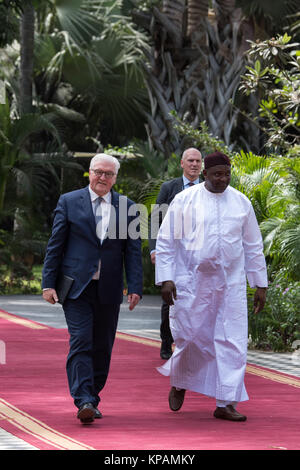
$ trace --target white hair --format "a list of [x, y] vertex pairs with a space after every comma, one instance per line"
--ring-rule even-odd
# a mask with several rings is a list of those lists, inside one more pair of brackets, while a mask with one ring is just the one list
[[90, 169], [93, 169], [95, 163], [103, 161], [109, 162], [114, 164], [116, 174], [117, 174], [120, 167], [120, 163], [119, 162], [116, 158], [108, 154], [102, 153], [98, 153], [100, 154], [97, 154], [91, 159], [90, 164]]

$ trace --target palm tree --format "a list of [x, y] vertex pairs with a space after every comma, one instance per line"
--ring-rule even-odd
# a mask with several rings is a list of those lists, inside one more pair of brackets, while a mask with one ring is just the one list
[[[241, 101], [238, 91], [239, 80], [245, 66], [244, 52], [248, 46], [246, 39], [256, 40], [253, 18], [258, 14], [258, 10], [252, 11], [250, 18], [245, 17], [241, 8], [237, 8], [235, 0], [218, 0], [211, 2], [204, 0], [163, 0], [160, 8], [154, 7], [147, 14], [134, 12], [135, 21], [147, 30], [151, 36], [153, 48], [144, 69], [151, 105], [151, 111], [148, 115], [149, 136], [155, 148], [165, 152], [167, 158], [173, 151], [179, 151], [180, 147], [179, 137], [173, 126], [174, 121], [170, 115], [170, 111], [176, 111], [177, 115], [195, 127], [202, 121], [206, 121], [213, 135], [223, 139], [228, 146], [235, 139], [239, 139], [239, 133], [233, 134], [238, 122], [237, 118]], [[274, 1], [274, 9], [278, 7], [287, 14], [291, 9], [283, 10], [280, 1]], [[257, 102], [250, 96], [250, 105], [256, 106]], [[249, 137], [245, 130], [244, 137], [246, 144]], [[262, 4], [260, 12], [267, 13]], [[238, 103], [236, 107], [232, 107], [232, 102]], [[254, 2], [258, 5], [266, 2]], [[244, 6], [242, 0], [239, 5]], [[208, 7], [212, 4], [213, 8]]]
[[[81, 146], [88, 146], [87, 137], [99, 137], [103, 145], [110, 143], [117, 145], [124, 144], [125, 139], [136, 134], [145, 137], [144, 114], [149, 105], [140, 65], [143, 58], [143, 50], [148, 48], [144, 35], [134, 29], [129, 19], [121, 16], [121, 2], [114, 0], [79, 0], [75, 2], [61, 0], [53, 2], [52, 10], [37, 11], [38, 22], [35, 55], [35, 82], [40, 100], [47, 103], [55, 102], [62, 106], [76, 110], [86, 117], [87, 125], [78, 132], [81, 136]], [[46, 28], [46, 19], [51, 13], [51, 20]]]
[[[164, 0], [161, 10], [154, 6], [149, 22], [149, 29], [153, 42], [153, 54], [148, 56], [149, 63], [144, 68], [152, 109], [148, 117], [149, 134], [155, 148], [165, 152], [167, 157], [174, 151], [179, 151], [180, 145], [178, 133], [173, 128], [174, 121], [170, 115], [170, 111], [176, 111], [179, 117], [184, 118], [194, 126], [198, 125], [200, 121], [206, 120], [213, 133], [229, 143], [236, 116], [230, 105], [230, 100], [234, 97], [243, 63], [237, 38], [242, 16], [234, 11], [234, 1], [224, 0], [216, 3], [214, 11], [208, 9], [209, 1], [181, 0]], [[228, 25], [224, 29], [224, 18]]]
[[[31, 155], [28, 150], [27, 146], [28, 140], [38, 133], [46, 132], [50, 135], [59, 143], [60, 139], [56, 128], [47, 116], [43, 116], [39, 114], [24, 114], [18, 118], [12, 118], [10, 106], [7, 99], [6, 103], [0, 106], [0, 212], [3, 211], [8, 179], [13, 175], [18, 179], [24, 183], [24, 178], [22, 178], [21, 171], [17, 170], [23, 162], [30, 161]], [[36, 158], [32, 163], [36, 165]], [[47, 161], [43, 164], [47, 166]], [[34, 184], [34, 180], [30, 183]]]
[[22, 8], [20, 27], [20, 100], [19, 104], [20, 114], [28, 113], [32, 112], [32, 95], [33, 73], [34, 28], [35, 16], [34, 8], [31, 0], [26, 0]]

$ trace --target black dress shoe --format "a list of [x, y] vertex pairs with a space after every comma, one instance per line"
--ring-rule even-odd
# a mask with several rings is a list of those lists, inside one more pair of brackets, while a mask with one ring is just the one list
[[172, 355], [172, 343], [169, 342], [165, 340], [163, 340], [161, 344], [160, 355], [161, 358], [166, 360], [170, 358]]
[[102, 413], [96, 408], [95, 410], [95, 414], [94, 418], [97, 419], [102, 419], [103, 417]]
[[172, 387], [169, 394], [169, 406], [172, 411], [177, 411], [181, 408], [184, 401], [185, 394], [186, 390], [184, 389], [177, 390], [176, 387]]
[[84, 424], [87, 424], [93, 422], [95, 417], [96, 411], [95, 407], [91, 404], [93, 403], [86, 403], [80, 407], [77, 414], [77, 418]]

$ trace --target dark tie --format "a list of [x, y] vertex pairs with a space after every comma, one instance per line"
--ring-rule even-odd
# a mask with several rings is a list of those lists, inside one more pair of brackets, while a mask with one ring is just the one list
[[188, 186], [192, 186], [196, 183], [191, 182], [190, 183], [189, 181]]
[[101, 203], [103, 199], [102, 197], [98, 197], [95, 204], [95, 211], [94, 209], [96, 227], [96, 231], [98, 238], [101, 238], [101, 223], [103, 215], [102, 214]]

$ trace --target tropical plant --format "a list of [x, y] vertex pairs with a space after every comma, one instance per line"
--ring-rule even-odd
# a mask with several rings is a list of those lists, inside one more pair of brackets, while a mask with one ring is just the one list
[[272, 166], [273, 158], [269, 157], [256, 155], [251, 152], [244, 152], [242, 149], [239, 153], [234, 155], [232, 159], [233, 161], [232, 178], [231, 185], [247, 196], [251, 202], [255, 211], [258, 222], [260, 223], [266, 220], [270, 216], [269, 205], [269, 199], [273, 193], [274, 185], [279, 181], [279, 174]]
[[279, 176], [277, 180], [274, 184], [268, 200], [268, 218], [262, 222], [260, 226], [264, 237], [265, 249], [265, 253], [270, 259], [270, 275], [278, 282], [283, 281], [298, 281], [300, 278], [300, 228], [299, 224], [300, 216], [300, 159], [286, 157], [272, 163], [271, 167]]
[[1, 20], [0, 25], [0, 47], [3, 47], [7, 45], [12, 43], [19, 34], [19, 24], [15, 13], [20, 14], [22, 11], [22, 0], [0, 0], [0, 16]]
[[293, 345], [295, 341], [299, 340], [300, 316], [299, 310], [300, 304], [300, 282], [282, 282], [274, 281], [268, 286], [267, 301], [264, 310], [257, 315], [253, 315], [253, 291], [248, 301], [249, 305], [249, 347], [252, 348], [276, 351], [280, 352], [293, 351]]
[[12, 118], [11, 114], [10, 105], [7, 99], [5, 104], [0, 105], [0, 213], [3, 209], [8, 179], [13, 173], [18, 173], [18, 165], [30, 159], [30, 153], [26, 147], [29, 138], [38, 133], [46, 132], [59, 142], [59, 136], [57, 130], [47, 117], [37, 114], [25, 114], [21, 117]]
[[[86, 117], [86, 125], [70, 126], [66, 123], [65, 143], [74, 151], [95, 148], [91, 138], [100, 138], [102, 145], [127, 143], [127, 139], [133, 137], [145, 137], [144, 113], [148, 106], [148, 99], [141, 70], [141, 62], [144, 56], [143, 51], [149, 47], [145, 36], [134, 28], [128, 17], [124, 17], [122, 12], [126, 10], [121, 0], [46, 0], [42, 2], [35, 0], [27, 0], [22, 3], [23, 10], [19, 13], [22, 34], [20, 38], [21, 58], [19, 73], [20, 80], [16, 81], [19, 50], [15, 42], [8, 52], [11, 57], [8, 68], [7, 56], [5, 65], [0, 72], [0, 78], [8, 80], [13, 87], [20, 112], [30, 112], [44, 104], [56, 104], [63, 108], [65, 114], [75, 111]], [[33, 34], [35, 32], [33, 57]], [[12, 50], [16, 50], [15, 57], [12, 56]]]
[[259, 117], [252, 116], [263, 131], [265, 140], [264, 145], [268, 152], [287, 153], [293, 145], [299, 145], [300, 111], [300, 59], [299, 44], [291, 42], [292, 37], [285, 34], [272, 39], [251, 44], [251, 48], [248, 54], [250, 62], [239, 89], [247, 95], [259, 94]]
[[148, 101], [140, 66], [143, 56], [143, 52], [148, 46], [144, 36], [133, 28], [129, 18], [122, 16], [122, 2], [118, 0], [77, 0], [73, 3], [67, 0], [53, 1], [51, 10], [37, 10], [37, 33], [35, 55], [35, 81], [39, 99], [46, 103], [54, 102], [58, 104], [78, 111], [86, 117], [87, 125], [77, 129], [82, 142], [69, 138], [67, 142], [70, 148], [77, 150], [91, 145], [91, 140], [85, 140], [89, 137], [100, 138], [102, 145], [126, 143], [126, 137], [136, 135], [145, 136], [143, 112], [147, 109]]
[[174, 121], [170, 115], [170, 111], [175, 111], [181, 119], [184, 119], [194, 127], [198, 126], [200, 122], [205, 120], [213, 134], [223, 139], [227, 145], [231, 142], [233, 131], [236, 125], [238, 110], [232, 108], [231, 101], [235, 99], [237, 88], [244, 65], [245, 36], [247, 31], [243, 29], [244, 21], [240, 9], [235, 8], [235, 0], [219, 0], [213, 3], [213, 8], [209, 8], [211, 3], [207, 0], [165, 0], [157, 4], [150, 2], [148, 12], [144, 9], [134, 12], [134, 20], [147, 31], [151, 38], [152, 49], [151, 54], [147, 53], [148, 63], [143, 64], [151, 105], [151, 111], [148, 115], [149, 136], [155, 148], [169, 156], [173, 151], [177, 152], [182, 150], [178, 134], [173, 127]]
[[258, 39], [263, 40], [268, 37], [272, 37], [276, 34], [283, 33], [285, 29], [291, 25], [295, 19], [299, 9], [299, 5], [298, 0], [291, 0], [287, 1], [277, 0], [266, 0], [262, 1], [258, 0], [236, 0], [236, 6], [241, 8], [248, 20], [248, 24], [252, 26], [254, 34], [254, 39]]
[[33, 4], [32, 4], [31, 0], [27, 0], [23, 3], [20, 21], [20, 53], [19, 88], [19, 113], [22, 114], [32, 113], [32, 96], [33, 78], [34, 34], [35, 13]]

